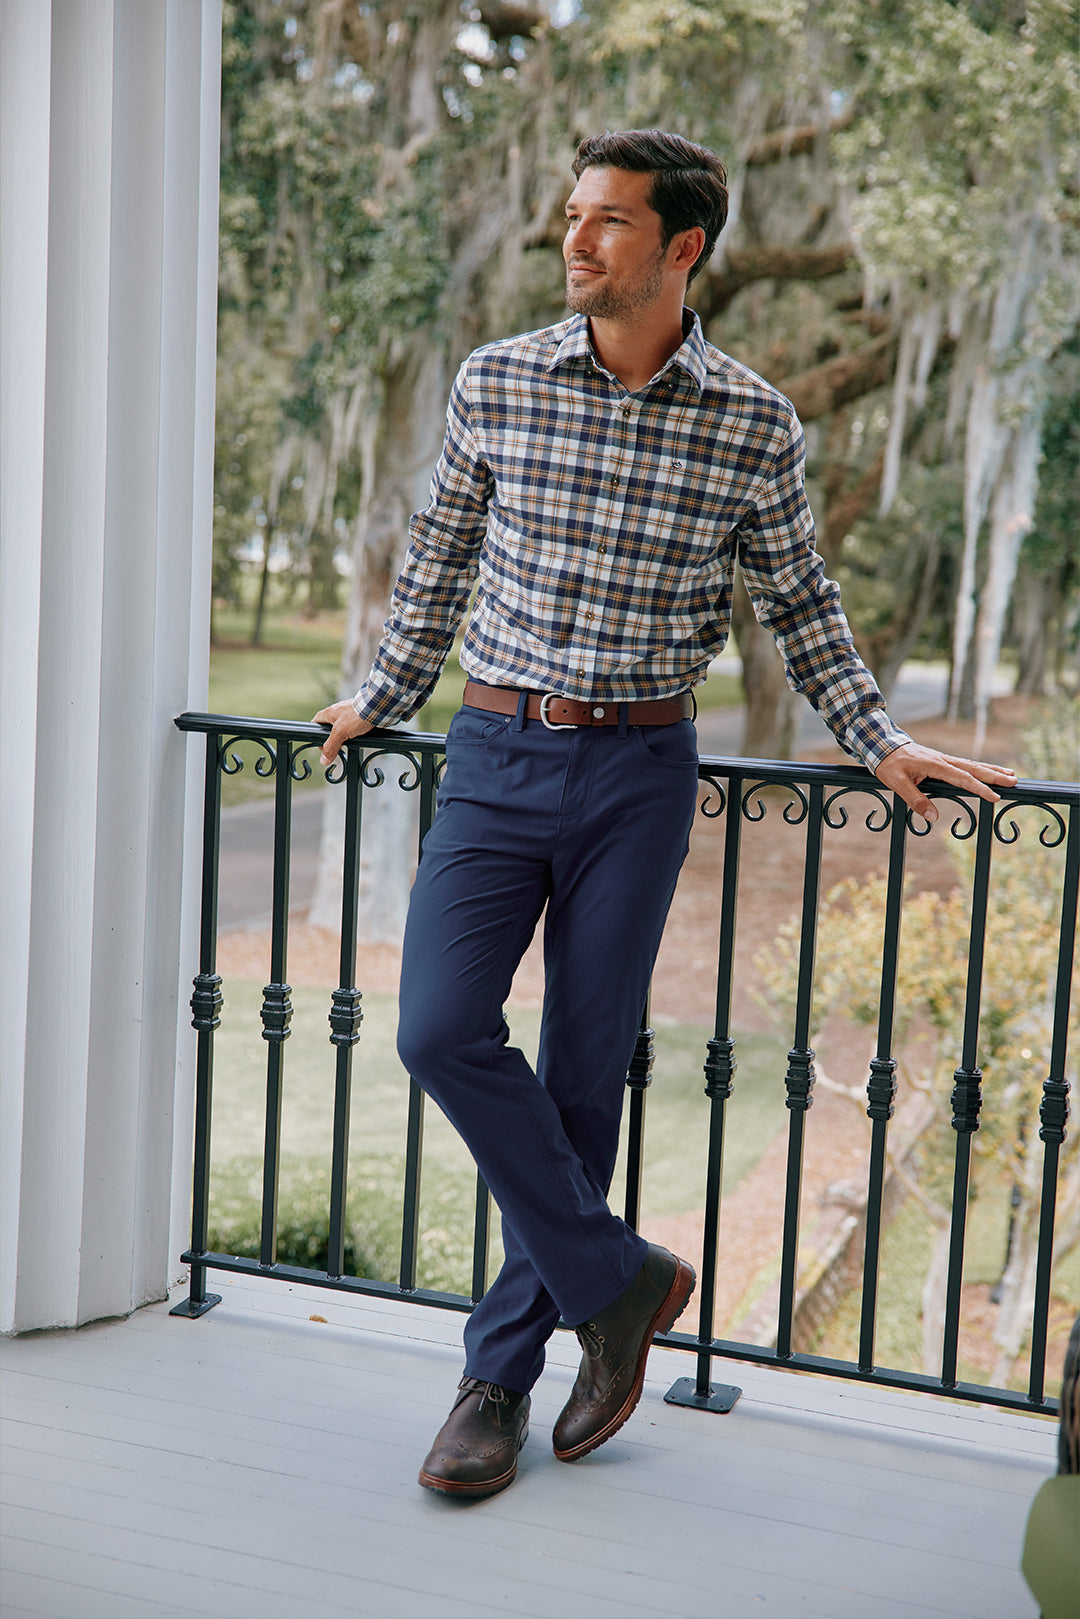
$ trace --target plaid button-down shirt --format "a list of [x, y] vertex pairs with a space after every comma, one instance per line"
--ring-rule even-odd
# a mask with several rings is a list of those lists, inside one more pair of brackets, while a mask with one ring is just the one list
[[484, 346], [465, 361], [452, 388], [445, 445], [434, 475], [429, 507], [411, 520], [411, 542], [373, 668], [354, 702], [360, 716], [384, 726], [411, 716], [431, 694], [476, 580], [478, 586], [461, 653], [462, 668], [475, 680], [604, 702], [667, 697], [699, 684], [728, 638], [734, 561], [738, 560], [759, 620], [773, 632], [785, 660], [789, 682], [808, 697], [845, 749], [872, 767], [908, 738], [889, 721], [880, 692], [855, 652], [835, 584], [824, 577], [803, 484], [804, 438], [790, 401], [706, 341], [693, 315], [681, 346], [649, 384], [631, 394], [599, 365], [581, 315], [551, 328]]

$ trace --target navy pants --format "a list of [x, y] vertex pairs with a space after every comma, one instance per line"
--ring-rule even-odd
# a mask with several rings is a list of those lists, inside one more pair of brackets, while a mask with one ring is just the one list
[[[398, 1049], [405, 1066], [448, 1117], [468, 1145], [502, 1213], [505, 1264], [465, 1326], [466, 1374], [521, 1392], [529, 1391], [543, 1368], [545, 1344], [560, 1317], [575, 1325], [614, 1301], [635, 1278], [647, 1244], [608, 1208], [606, 1195], [615, 1163], [626, 1074], [663, 925], [687, 847], [697, 792], [696, 736], [690, 720], [660, 727], [601, 727], [551, 731], [539, 723], [465, 707], [454, 716], [447, 739], [447, 767], [410, 902], [402, 960]], [[537, 1070], [511, 1045], [503, 1010], [514, 973], [545, 907], [545, 992]]]

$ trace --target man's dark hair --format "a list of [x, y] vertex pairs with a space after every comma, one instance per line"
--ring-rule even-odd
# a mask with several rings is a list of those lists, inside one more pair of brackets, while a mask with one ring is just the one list
[[688, 284], [708, 261], [728, 214], [727, 172], [715, 153], [678, 135], [658, 130], [634, 130], [604, 133], [581, 140], [572, 167], [576, 178], [588, 167], [608, 167], [653, 175], [648, 205], [661, 217], [662, 246], [666, 248], [676, 234], [696, 226], [705, 230], [705, 246], [689, 272]]

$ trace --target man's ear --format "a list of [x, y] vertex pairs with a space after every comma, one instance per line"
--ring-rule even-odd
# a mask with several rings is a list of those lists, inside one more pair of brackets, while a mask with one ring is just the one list
[[693, 227], [679, 234], [675, 241], [676, 251], [670, 265], [673, 269], [689, 271], [696, 262], [704, 248], [706, 238], [704, 230], [700, 227]]

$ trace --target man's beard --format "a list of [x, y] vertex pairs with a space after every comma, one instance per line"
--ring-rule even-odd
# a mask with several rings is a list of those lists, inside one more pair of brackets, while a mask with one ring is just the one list
[[616, 321], [629, 319], [657, 300], [663, 288], [663, 270], [667, 250], [661, 249], [651, 266], [636, 283], [613, 288], [608, 282], [596, 287], [576, 286], [571, 283], [569, 267], [567, 271], [566, 302], [571, 311], [590, 317]]

